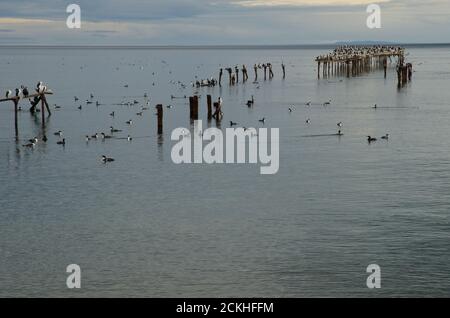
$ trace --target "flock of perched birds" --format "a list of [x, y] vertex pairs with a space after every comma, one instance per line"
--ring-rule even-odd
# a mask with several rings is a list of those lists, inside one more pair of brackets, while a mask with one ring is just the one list
[[325, 59], [329, 60], [338, 61], [346, 60], [349, 56], [352, 57], [362, 57], [370, 55], [383, 54], [397, 54], [401, 53], [404, 49], [402, 47], [388, 46], [379, 45], [375, 46], [355, 46], [348, 45], [342, 46], [336, 48], [330, 53], [326, 55], [317, 56], [316, 60], [321, 60]]

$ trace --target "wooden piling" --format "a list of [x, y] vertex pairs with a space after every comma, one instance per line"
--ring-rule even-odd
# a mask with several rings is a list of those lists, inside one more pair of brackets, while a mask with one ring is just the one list
[[18, 137], [18, 101], [19, 103], [18, 99], [14, 99], [14, 103], [15, 111], [15, 136]]
[[190, 98], [189, 96], [190, 112], [190, 119], [195, 120], [199, 119], [198, 118], [198, 96], [191, 96]]
[[208, 120], [211, 120], [212, 116], [212, 97], [211, 95], [207, 95], [207, 116]]
[[158, 135], [162, 135], [163, 133], [163, 106], [162, 104], [158, 104], [157, 106], [156, 104], [157, 114], [157, 131]]
[[321, 63], [322, 62], [318, 61], [318, 79], [320, 79], [320, 71]]

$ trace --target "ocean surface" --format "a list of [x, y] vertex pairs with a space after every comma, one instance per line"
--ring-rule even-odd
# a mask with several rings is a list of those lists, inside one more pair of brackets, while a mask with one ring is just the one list
[[[19, 113], [19, 141], [14, 136], [14, 114], [12, 102], [0, 103], [0, 297], [7, 297], [267, 297], [450, 297], [450, 48], [446, 46], [409, 47], [407, 60], [414, 64], [413, 81], [399, 91], [394, 66], [390, 67], [386, 81], [381, 70], [350, 79], [337, 77], [317, 80], [315, 56], [328, 52], [328, 48], [137, 49], [117, 48], [0, 48], [0, 93], [24, 84], [32, 88], [42, 80], [56, 93], [47, 98], [53, 111], [43, 131], [40, 115], [30, 116], [28, 101], [21, 101], [23, 111]], [[197, 78], [218, 77], [218, 68], [247, 64], [250, 81], [229, 88], [225, 73], [222, 88], [200, 88], [200, 117], [206, 127], [206, 94], [224, 98], [222, 129], [229, 127], [229, 120], [237, 121], [241, 126], [261, 128], [260, 118], [266, 117], [265, 128], [280, 128], [280, 171], [275, 175], [260, 175], [258, 164], [176, 165], [171, 161], [171, 131], [178, 127], [190, 128], [188, 100], [171, 98], [191, 95], [198, 90], [189, 85]], [[82, 289], [72, 291], [66, 287], [66, 266], [78, 263], [82, 272]], [[270, 62], [274, 65], [275, 78], [254, 83], [252, 64]], [[382, 289], [368, 290], [366, 268], [370, 263], [381, 266]], [[108, 131], [110, 126], [124, 130], [111, 140], [85, 142], [85, 136]], [[164, 109], [164, 134], [158, 137], [154, 105], [162, 103], [173, 107]], [[33, 150], [21, 146], [34, 136], [41, 138], [45, 131], [47, 143], [39, 142]], [[67, 142], [65, 148], [55, 143], [60, 139], [52, 133], [62, 129]], [[343, 122], [344, 136], [310, 137], [337, 133], [337, 122]], [[379, 138], [389, 132], [390, 140], [367, 143], [367, 135]], [[138, 116], [148, 93], [151, 108]], [[105, 165], [99, 160], [103, 154], [117, 160]], [[281, 79], [281, 61], [286, 64], [287, 78]], [[254, 108], [244, 106], [252, 94], [255, 99]], [[119, 104], [137, 99], [139, 104], [127, 107]], [[92, 92], [94, 104], [87, 105], [85, 101]], [[124, 139], [128, 134], [134, 137], [132, 143]], [[323, 106], [331, 98], [331, 106]], [[133, 125], [124, 124], [132, 118]]]

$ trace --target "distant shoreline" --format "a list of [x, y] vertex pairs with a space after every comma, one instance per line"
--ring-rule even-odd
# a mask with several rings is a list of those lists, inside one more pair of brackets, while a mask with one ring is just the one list
[[257, 50], [264, 49], [268, 50], [277, 49], [291, 50], [304, 49], [319, 49], [334, 48], [337, 46], [348, 45], [361, 46], [383, 45], [392, 46], [401, 46], [407, 48], [411, 48], [446, 47], [450, 46], [450, 43], [367, 43], [359, 43], [349, 42], [346, 44], [344, 41], [339, 43], [329, 44], [315, 44], [293, 45], [189, 45], [191, 46], [177, 45], [146, 46], [128, 45], [0, 45], [0, 49], [111, 49], [156, 50], [233, 50], [237, 49], [252, 50]]

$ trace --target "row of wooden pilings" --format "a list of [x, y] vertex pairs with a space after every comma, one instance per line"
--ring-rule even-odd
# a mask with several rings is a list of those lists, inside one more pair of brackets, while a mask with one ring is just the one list
[[[221, 106], [220, 102], [212, 102], [212, 96], [207, 94], [207, 117], [209, 122], [214, 118], [216, 121], [220, 122], [223, 117]], [[190, 96], [189, 99], [190, 121], [199, 120], [199, 96]], [[161, 104], [156, 105], [157, 113], [157, 131], [159, 135], [163, 134], [163, 105]], [[215, 110], [213, 114], [213, 112], [213, 106]]]
[[[384, 69], [385, 79], [387, 75], [387, 59], [392, 56], [382, 55], [376, 56], [368, 55], [361, 57], [351, 57], [344, 59], [335, 59], [331, 58], [317, 59], [318, 66], [317, 70], [318, 78], [321, 79], [321, 73], [324, 78], [332, 76], [340, 76], [353, 77], [379, 69]], [[400, 64], [403, 60], [403, 55], [398, 55]]]

